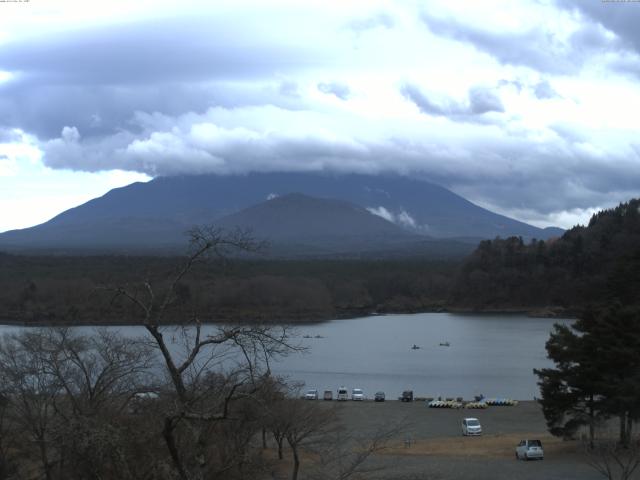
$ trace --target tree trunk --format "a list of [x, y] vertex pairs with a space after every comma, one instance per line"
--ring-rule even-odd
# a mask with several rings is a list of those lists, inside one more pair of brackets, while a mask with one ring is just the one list
[[173, 434], [175, 427], [175, 425], [172, 418], [165, 418], [164, 427], [162, 433], [174, 464], [177, 470], [181, 480], [189, 480], [189, 477], [182, 463], [175, 441]]
[[300, 463], [297, 448], [297, 446], [291, 446], [292, 450], [294, 459], [294, 465], [292, 473], [292, 480], [297, 480], [299, 468]]
[[627, 438], [627, 428], [626, 430], [627, 423], [626, 412], [622, 412], [619, 417], [620, 424], [619, 425], [619, 441], [621, 445], [626, 447], [628, 445]]
[[595, 424], [594, 426], [595, 420], [595, 412], [593, 404], [594, 399], [592, 394], [590, 397], [589, 412], [589, 448], [592, 449], [594, 448]]
[[281, 461], [283, 458], [283, 439], [282, 437], [276, 438], [276, 439], [278, 447], [278, 457]]
[[180, 401], [184, 403], [186, 400], [187, 391], [181, 373], [176, 366], [164, 340], [163, 335], [155, 325], [145, 325], [145, 327], [149, 333], [153, 336], [160, 351], [165, 361], [165, 365], [170, 375]]
[[46, 449], [45, 439], [39, 441], [41, 457], [42, 462], [46, 480], [53, 480], [52, 470], [51, 466], [48, 460], [47, 447]]
[[263, 449], [267, 449], [266, 432], [266, 428], [263, 427], [262, 430], [262, 447]]

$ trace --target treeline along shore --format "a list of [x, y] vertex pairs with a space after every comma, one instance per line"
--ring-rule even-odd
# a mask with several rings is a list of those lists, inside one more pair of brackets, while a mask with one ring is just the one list
[[[640, 286], [640, 199], [631, 201], [594, 215], [588, 225], [575, 227], [557, 239], [525, 241], [519, 237], [482, 241], [471, 255], [462, 259], [435, 260], [422, 257], [395, 259], [356, 259], [290, 260], [230, 259], [198, 263], [177, 285], [173, 322], [196, 312], [204, 322], [256, 322], [293, 323], [362, 316], [379, 313], [410, 313], [430, 311], [525, 312], [545, 316], [577, 316], [586, 308], [618, 301], [628, 305], [637, 305]], [[182, 257], [105, 255], [81, 256], [10, 255], [0, 253], [0, 322], [7, 324], [135, 324], [141, 321], [128, 304], [112, 293], [119, 286], [135, 287], [135, 293], [143, 298], [147, 284], [165, 288], [185, 261]]]
[[[443, 310], [460, 262], [452, 261], [412, 260], [362, 260], [291, 260], [237, 260], [199, 264], [180, 282], [178, 303], [184, 304], [184, 311], [176, 310], [177, 317], [197, 311], [203, 322], [303, 322], [352, 317], [380, 313]], [[0, 255], [0, 324], [139, 324], [139, 318], [131, 312], [130, 306], [118, 299], [114, 300], [113, 288], [123, 285], [141, 285], [146, 282], [158, 287], [168, 282], [185, 259], [174, 257], [80, 256], [26, 256]]]

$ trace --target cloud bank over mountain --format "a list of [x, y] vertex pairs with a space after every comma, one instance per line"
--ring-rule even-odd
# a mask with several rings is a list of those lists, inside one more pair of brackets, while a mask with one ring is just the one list
[[170, 2], [132, 6], [116, 1], [99, 12], [64, 1], [50, 11], [32, 4], [30, 15], [11, 6], [0, 27], [0, 183], [45, 172], [86, 172], [96, 176], [111, 171], [131, 172], [132, 177], [204, 173], [237, 174], [259, 171], [327, 171], [418, 176], [439, 183], [483, 206], [542, 226], [561, 223], [565, 227], [585, 219], [592, 210], [640, 195], [640, 144], [635, 114], [640, 108], [640, 34], [638, 5], [560, 0], [545, 2], [492, 1], [464, 7], [446, 2], [309, 2], [238, 2], [224, 7], [196, 1], [187, 9]]

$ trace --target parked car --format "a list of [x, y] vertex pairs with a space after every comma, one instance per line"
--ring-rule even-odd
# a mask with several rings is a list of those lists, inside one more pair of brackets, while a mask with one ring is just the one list
[[148, 410], [153, 403], [157, 403], [160, 397], [158, 393], [151, 391], [146, 392], [140, 392], [136, 393], [130, 401], [128, 405], [128, 412], [131, 414], [137, 414], [142, 413]]
[[348, 390], [344, 387], [340, 387], [337, 391], [337, 400], [340, 401], [344, 401], [348, 400]]
[[317, 400], [318, 398], [318, 391], [315, 389], [311, 389], [310, 391], [309, 389], [305, 395], [305, 399], [310, 400]]
[[538, 459], [543, 460], [544, 454], [542, 444], [540, 440], [522, 440], [516, 448], [516, 459], [528, 460], [531, 459]]
[[401, 396], [400, 399], [403, 402], [412, 402], [413, 400], [413, 391], [411, 390], [406, 390], [404, 391], [403, 391]]
[[333, 399], [332, 390], [326, 390], [324, 391], [323, 400], [328, 401], [334, 400]]
[[352, 393], [351, 399], [354, 401], [363, 401], [365, 400], [365, 396], [363, 390], [358, 388], [353, 388]]
[[482, 428], [480, 423], [477, 418], [464, 418], [462, 421], [462, 434], [465, 436], [476, 436], [482, 434]]
[[385, 400], [385, 393], [382, 391], [380, 391], [375, 393], [374, 400], [376, 402], [384, 402]]

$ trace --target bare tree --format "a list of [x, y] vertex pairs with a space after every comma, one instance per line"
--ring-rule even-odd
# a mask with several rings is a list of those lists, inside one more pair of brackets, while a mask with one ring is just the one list
[[318, 450], [319, 458], [319, 466], [313, 478], [324, 479], [345, 480], [353, 478], [368, 478], [373, 473], [394, 467], [386, 460], [381, 464], [372, 462], [374, 456], [390, 448], [390, 444], [409, 428], [410, 422], [406, 419], [399, 422], [381, 425], [371, 433], [355, 433], [345, 432], [343, 428], [337, 428], [330, 431], [325, 437], [322, 447]]
[[296, 398], [287, 398], [280, 401], [280, 409], [281, 415], [280, 428], [291, 450], [293, 461], [292, 480], [297, 480], [300, 466], [300, 452], [302, 448], [309, 448], [320, 441], [323, 435], [336, 420], [335, 410], [321, 407], [312, 402]]
[[636, 437], [630, 439], [628, 445], [623, 445], [614, 438], [603, 436], [594, 441], [593, 444], [587, 443], [583, 445], [584, 458], [586, 463], [605, 478], [609, 480], [629, 480], [640, 465], [640, 438]]
[[[207, 423], [229, 419], [231, 402], [251, 396], [259, 389], [260, 381], [270, 374], [270, 358], [297, 350], [290, 342], [287, 328], [258, 325], [203, 327], [201, 317], [184, 284], [185, 279], [195, 267], [213, 259], [225, 260], [234, 252], [252, 252], [260, 249], [261, 245], [255, 242], [246, 231], [227, 232], [211, 227], [200, 227], [190, 231], [190, 250], [184, 262], [160, 289], [147, 280], [138, 285], [123, 285], [109, 288], [115, 293], [114, 301], [123, 298], [133, 305], [155, 348], [160, 352], [171, 388], [172, 404], [164, 413], [162, 434], [176, 471], [181, 479], [202, 478], [208, 470], [205, 435], [211, 430]], [[181, 438], [191, 444], [189, 448], [179, 448]], [[212, 382], [211, 372], [224, 373]]]
[[1, 393], [0, 394], [0, 479], [4, 480], [10, 477], [15, 468], [10, 455], [11, 448], [16, 448], [12, 445], [10, 440], [13, 436], [10, 431], [7, 420], [8, 408], [10, 403], [8, 398]]
[[288, 423], [285, 398], [299, 389], [293, 389], [282, 380], [278, 378], [270, 377], [263, 382], [263, 388], [258, 397], [261, 405], [262, 445], [263, 449], [267, 448], [266, 432], [269, 432], [276, 443], [279, 460], [283, 460], [283, 449], [286, 430]]
[[[38, 460], [45, 478], [83, 478], [82, 469], [73, 464], [75, 459], [85, 466], [91, 466], [89, 475], [98, 478], [98, 471], [108, 463], [110, 470], [127, 470], [124, 455], [119, 455], [120, 438], [115, 423], [127, 400], [134, 393], [149, 365], [150, 353], [133, 341], [105, 331], [99, 331], [92, 337], [79, 335], [67, 329], [38, 329], [4, 337], [0, 345], [0, 379], [7, 404], [7, 420], [19, 440], [14, 448], [28, 458], [32, 455], [32, 444], [38, 445]], [[95, 445], [114, 446], [102, 452], [111, 457], [97, 458]], [[127, 474], [121, 474], [119, 478], [129, 478]]]
[[65, 394], [65, 402], [70, 408], [72, 414], [90, 416], [109, 409], [121, 412], [133, 395], [139, 391], [144, 391], [150, 389], [151, 367], [154, 359], [153, 352], [143, 344], [134, 339], [127, 338], [107, 329], [95, 329], [93, 336], [82, 336], [67, 328], [40, 330], [46, 341], [42, 346], [41, 354], [45, 372], [57, 378], [60, 386]]
[[[47, 372], [47, 367], [41, 354], [44, 346], [44, 337], [36, 332], [26, 332], [20, 335], [15, 335], [3, 338], [0, 347], [0, 371], [3, 396], [12, 403], [9, 410], [10, 420], [16, 433], [22, 435], [29, 444], [36, 446], [38, 454], [35, 460], [40, 463], [44, 477], [48, 480], [53, 479], [55, 462], [52, 448], [56, 421], [55, 414], [55, 404], [62, 391], [61, 386], [57, 378]], [[32, 457], [26, 446], [23, 452], [27, 458]]]

